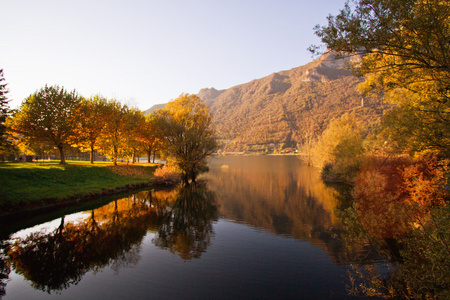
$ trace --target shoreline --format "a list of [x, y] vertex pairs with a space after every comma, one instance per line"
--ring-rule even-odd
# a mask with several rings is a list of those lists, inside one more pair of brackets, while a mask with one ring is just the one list
[[161, 182], [155, 183], [152, 179], [151, 181], [126, 185], [108, 189], [103, 189], [99, 191], [82, 194], [61, 198], [44, 198], [38, 201], [28, 202], [30, 203], [23, 202], [12, 204], [5, 204], [0, 206], [0, 217], [3, 220], [9, 220], [16, 217], [21, 218], [36, 214], [47, 213], [61, 209], [69, 208], [69, 207], [88, 203], [103, 198], [122, 194], [126, 194], [131, 192], [145, 189], [166, 188], [175, 186], [175, 184], [171, 182]]

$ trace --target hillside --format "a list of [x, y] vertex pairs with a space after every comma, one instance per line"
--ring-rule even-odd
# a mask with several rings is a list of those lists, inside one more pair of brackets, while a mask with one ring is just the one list
[[370, 97], [363, 97], [355, 88], [362, 81], [345, 68], [349, 58], [336, 60], [333, 53], [323, 55], [316, 60], [305, 65], [290, 70], [277, 72], [266, 77], [220, 91], [213, 88], [199, 90], [198, 96], [203, 99], [211, 109], [219, 138], [224, 142], [227, 151], [240, 151], [246, 149], [251, 145], [260, 145], [252, 147], [263, 149], [271, 144], [275, 144], [284, 147], [294, 147], [318, 136], [326, 127], [330, 120], [341, 115], [346, 112], [356, 111], [366, 123], [380, 117], [384, 108], [380, 98]]
[[163, 108], [165, 106], [165, 102], [164, 104], [156, 104], [151, 107], [148, 109], [144, 111], [143, 112], [144, 115], [147, 115], [153, 113], [155, 110]]

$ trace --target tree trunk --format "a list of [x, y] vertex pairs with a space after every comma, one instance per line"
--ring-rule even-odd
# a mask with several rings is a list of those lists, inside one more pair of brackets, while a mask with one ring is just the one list
[[60, 164], [64, 165], [65, 164], [66, 164], [64, 149], [65, 148], [61, 145], [58, 145], [57, 148], [59, 149], [60, 155], [60, 160], [61, 158]]
[[93, 164], [94, 162], [94, 153], [95, 149], [94, 151], [94, 147], [95, 146], [91, 145], [90, 154], [90, 163]]
[[113, 164], [116, 165], [117, 165], [118, 152], [117, 147], [118, 146], [114, 146], [113, 149]]
[[184, 185], [188, 186], [189, 184], [189, 177], [187, 173], [185, 172], [183, 172], [182, 175], [182, 180], [184, 184]]
[[147, 151], [148, 163], [152, 162], [151, 161], [151, 150], [149, 150]]
[[194, 165], [190, 171], [190, 175], [192, 183], [195, 183], [196, 182], [196, 178], [198, 174], [196, 170], [196, 166]]
[[62, 231], [63, 231], [65, 226], [64, 224], [65, 220], [65, 216], [64, 215], [61, 219], [61, 221], [59, 226], [56, 231], [56, 235], [61, 235]]

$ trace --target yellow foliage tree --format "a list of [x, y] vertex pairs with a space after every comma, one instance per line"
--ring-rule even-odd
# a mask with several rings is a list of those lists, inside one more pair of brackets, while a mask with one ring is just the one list
[[102, 153], [106, 154], [112, 158], [114, 164], [117, 165], [117, 161], [120, 153], [126, 144], [127, 124], [127, 116], [129, 109], [127, 105], [123, 105], [116, 100], [110, 100], [107, 104], [106, 113], [108, 117], [108, 120], [105, 124], [105, 126], [101, 135], [99, 138], [99, 145], [101, 149]]
[[170, 102], [162, 109], [156, 111], [158, 131], [163, 142], [165, 149], [173, 163], [177, 165], [182, 172], [182, 176], [184, 183], [188, 183], [190, 179], [195, 182], [197, 176], [206, 164], [206, 158], [216, 150], [217, 144], [214, 131], [211, 127], [212, 121], [208, 108], [200, 98], [195, 95], [183, 94], [176, 99]]
[[344, 114], [339, 118], [332, 120], [327, 128], [320, 137], [316, 145], [312, 150], [314, 157], [315, 164], [319, 167], [323, 169], [323, 174], [326, 179], [331, 179], [332, 176], [336, 180], [352, 181], [364, 157], [364, 153], [362, 133], [357, 121], [356, 116], [351, 114]]
[[83, 99], [80, 106], [78, 108], [75, 113], [77, 116], [77, 121], [75, 129], [75, 134], [73, 140], [74, 144], [83, 151], [90, 151], [90, 162], [94, 163], [94, 154], [97, 149], [98, 140], [107, 122], [108, 122], [107, 99], [99, 95], [97, 95], [87, 99]]
[[141, 136], [142, 145], [144, 150], [147, 154], [148, 163], [150, 163], [153, 154], [153, 163], [156, 152], [160, 150], [162, 146], [161, 143], [161, 139], [157, 135], [157, 119], [154, 114], [150, 114], [145, 117], [145, 122], [140, 132]]

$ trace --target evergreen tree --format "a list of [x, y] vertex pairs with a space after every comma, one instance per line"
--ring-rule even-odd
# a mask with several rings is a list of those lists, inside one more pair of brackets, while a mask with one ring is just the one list
[[6, 130], [5, 124], [4, 124], [9, 112], [9, 108], [8, 103], [9, 101], [6, 95], [8, 92], [7, 87], [6, 89], [7, 84], [2, 82], [5, 80], [3, 76], [3, 69], [0, 69], [0, 146], [2, 149], [5, 145], [6, 143], [5, 128]]
[[5, 80], [3, 76], [3, 69], [0, 69], [0, 160], [4, 160], [6, 156], [10, 154], [14, 154], [15, 149], [12, 143], [7, 139], [6, 132], [6, 127], [5, 123], [6, 119], [11, 112], [8, 103], [9, 101], [6, 95], [8, 92], [7, 87], [6, 89], [7, 84], [3, 82]]

